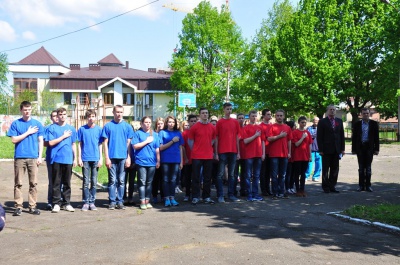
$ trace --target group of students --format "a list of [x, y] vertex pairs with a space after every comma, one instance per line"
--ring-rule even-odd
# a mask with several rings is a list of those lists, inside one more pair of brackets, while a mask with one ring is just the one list
[[[232, 119], [232, 104], [228, 102], [223, 105], [224, 116], [217, 121], [216, 117], [209, 118], [209, 111], [205, 108], [200, 108], [198, 115], [189, 115], [188, 120], [178, 124], [176, 117], [168, 116], [165, 120], [158, 118], [153, 130], [151, 117], [146, 116], [141, 119], [139, 128], [136, 132], [131, 125], [123, 120], [123, 106], [117, 104], [113, 109], [113, 119], [102, 128], [96, 125], [96, 112], [91, 110], [86, 111], [87, 124], [77, 130], [72, 126], [67, 124], [67, 113], [65, 108], [59, 108], [51, 113], [52, 124], [44, 128], [39, 121], [31, 118], [32, 108], [30, 102], [25, 101], [19, 106], [23, 117], [13, 122], [8, 133], [15, 145], [15, 180], [14, 191], [15, 207], [14, 216], [22, 215], [22, 177], [27, 170], [29, 179], [29, 213], [37, 215], [41, 214], [36, 204], [37, 198], [37, 168], [42, 162], [43, 146], [47, 146], [46, 161], [48, 172], [48, 201], [47, 209], [56, 214], [61, 209], [72, 212], [76, 210], [70, 205], [72, 168], [78, 165], [82, 168], [83, 177], [82, 194], [82, 211], [95, 210], [97, 173], [103, 162], [103, 154], [108, 173], [109, 210], [126, 209], [124, 203], [133, 203], [134, 182], [136, 178], [141, 209], [152, 209], [151, 196], [156, 203], [159, 190], [165, 207], [180, 205], [175, 198], [179, 179], [185, 191], [184, 201], [190, 201], [194, 205], [200, 202], [214, 204], [211, 194], [212, 181], [216, 187], [218, 203], [224, 203], [226, 198], [234, 202], [240, 201], [237, 186], [240, 180], [240, 196], [245, 196], [247, 201], [262, 201], [264, 195], [272, 195], [272, 199], [287, 198], [291, 192], [300, 197], [305, 196], [305, 174], [311, 157], [313, 138], [306, 128], [307, 119], [303, 116], [298, 119], [299, 129], [292, 128], [285, 124], [285, 113], [282, 109], [275, 112], [275, 123], [271, 123], [272, 112], [268, 109], [262, 110], [262, 122], [257, 122], [258, 112], [254, 110], [249, 112], [249, 119], [245, 123], [245, 115], [239, 113]], [[290, 174], [284, 181], [289, 162], [292, 166], [294, 174]], [[227, 196], [225, 196], [223, 186], [227, 174]]]

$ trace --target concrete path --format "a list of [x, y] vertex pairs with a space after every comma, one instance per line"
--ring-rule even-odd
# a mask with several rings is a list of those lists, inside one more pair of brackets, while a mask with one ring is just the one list
[[[165, 208], [161, 205], [155, 205], [155, 209], [142, 211], [135, 207], [130, 207], [126, 210], [109, 211], [106, 191], [98, 193], [99, 212], [81, 212], [81, 180], [73, 177], [72, 204], [77, 210], [73, 213], [62, 211], [56, 214], [45, 211], [39, 216], [32, 216], [25, 211], [21, 217], [13, 217], [13, 162], [0, 162], [0, 202], [6, 206], [7, 216], [6, 228], [0, 233], [0, 264], [202, 264], [380, 264], [400, 264], [400, 235], [368, 226], [347, 222], [326, 214], [329, 212], [340, 211], [354, 204], [366, 204], [370, 205], [383, 202], [400, 203], [400, 145], [384, 145], [380, 154], [373, 162], [373, 183], [374, 193], [356, 192], [358, 184], [356, 156], [347, 155], [342, 159], [338, 184], [339, 194], [323, 194], [319, 183], [311, 182], [305, 183], [309, 197], [275, 201], [268, 198], [262, 202], [244, 202], [209, 205], [201, 204], [194, 206], [182, 202], [179, 207]], [[39, 172], [39, 207], [44, 208], [47, 190], [47, 178], [45, 166], [41, 166]], [[24, 188], [27, 201], [27, 179]], [[179, 193], [178, 200], [182, 201], [183, 195]]]

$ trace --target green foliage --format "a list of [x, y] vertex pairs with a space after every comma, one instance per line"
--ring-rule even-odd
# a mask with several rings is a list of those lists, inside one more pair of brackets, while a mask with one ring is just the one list
[[375, 222], [380, 222], [391, 225], [400, 227], [400, 204], [393, 204], [383, 203], [375, 205], [371, 206], [361, 205], [356, 205], [349, 208], [344, 211], [344, 213], [354, 218], [358, 218], [367, 220]]
[[[240, 58], [244, 45], [240, 31], [232, 19], [228, 10], [223, 6], [220, 12], [207, 1], [202, 1], [194, 10], [194, 14], [189, 14], [184, 18], [183, 23], [182, 31], [179, 35], [180, 43], [180, 50], [173, 55], [170, 67], [175, 71], [171, 78], [173, 89], [172, 95], [178, 92], [195, 93], [198, 107], [208, 107], [211, 113], [223, 108], [222, 104], [226, 98], [227, 85], [228, 81], [228, 71], [231, 80], [235, 79], [239, 74], [238, 70], [236, 66]], [[173, 99], [169, 105], [169, 109], [173, 110]], [[187, 111], [194, 111], [190, 109]]]
[[55, 106], [55, 102], [57, 102], [58, 96], [59, 93], [54, 92], [50, 92], [50, 91], [45, 89], [41, 92], [40, 97], [41, 98], [40, 101], [41, 102], [40, 106], [41, 112], [45, 112], [46, 114], [50, 114], [51, 111], [54, 110]]
[[[36, 93], [29, 90], [23, 90], [23, 91], [18, 94], [18, 95], [13, 97], [13, 103], [10, 107], [10, 114], [15, 115], [19, 115], [20, 113], [20, 103], [23, 101], [28, 101], [32, 103], [32, 115], [38, 115], [38, 111], [37, 104], [33, 104], [33, 101], [36, 101], [37, 99]], [[16, 95], [15, 91], [14, 90], [14, 95]]]
[[7, 58], [6, 54], [0, 53], [0, 114], [8, 114], [9, 112], [9, 107], [11, 100], [11, 94], [8, 88], [7, 79], [8, 67]]

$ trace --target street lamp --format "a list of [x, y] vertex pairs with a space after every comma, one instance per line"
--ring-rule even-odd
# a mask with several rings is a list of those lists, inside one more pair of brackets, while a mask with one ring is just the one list
[[[397, 141], [400, 141], [400, 96], [398, 96], [398, 119], [397, 136]], [[400, 9], [396, 8], [390, 1], [391, 0], [379, 0], [383, 3], [389, 5], [395, 10], [397, 11], [400, 16]], [[399, 90], [400, 88], [400, 67], [399, 69]]]

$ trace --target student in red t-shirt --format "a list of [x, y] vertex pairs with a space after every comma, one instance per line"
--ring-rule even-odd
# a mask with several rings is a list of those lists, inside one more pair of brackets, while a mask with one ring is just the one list
[[209, 111], [205, 108], [200, 108], [200, 121], [195, 124], [190, 128], [189, 133], [188, 142], [191, 149], [192, 167], [192, 204], [195, 205], [200, 201], [200, 176], [202, 166], [203, 168], [203, 192], [202, 196], [205, 202], [203, 203], [214, 204], [214, 201], [210, 198], [211, 186], [211, 175], [213, 155], [213, 146], [216, 137], [215, 128], [208, 120]]
[[285, 181], [286, 169], [288, 161], [291, 155], [291, 147], [292, 133], [291, 128], [284, 123], [285, 114], [284, 110], [279, 109], [275, 112], [275, 116], [276, 122], [270, 128], [267, 139], [270, 143], [270, 151], [269, 155], [271, 160], [271, 173], [272, 187], [273, 199], [284, 198], [288, 198], [284, 192], [285, 190], [284, 185]]
[[[270, 163], [269, 152], [270, 148], [269, 143], [268, 141], [265, 141], [265, 158], [262, 164], [260, 175], [260, 184], [261, 192], [263, 196], [267, 196], [272, 195], [270, 187]], [[264, 135], [268, 134], [269, 129], [272, 124], [271, 120], [272, 116], [271, 111], [268, 109], [263, 109], [262, 112], [262, 123], [261, 121], [260, 125], [262, 128]]]
[[249, 124], [244, 127], [242, 132], [242, 136], [244, 144], [244, 150], [242, 159], [245, 159], [246, 167], [246, 175], [247, 197], [247, 201], [262, 201], [263, 197], [260, 196], [258, 191], [259, 179], [262, 161], [265, 159], [265, 136], [262, 132], [262, 127], [256, 124], [257, 115], [257, 111], [253, 110], [249, 112]]
[[224, 117], [220, 119], [217, 123], [216, 130], [215, 157], [219, 162], [219, 167], [217, 181], [217, 192], [218, 202], [225, 202], [224, 198], [223, 185], [223, 178], [225, 171], [225, 167], [228, 166], [228, 197], [231, 201], [236, 202], [241, 200], [234, 196], [234, 174], [236, 162], [237, 159], [240, 159], [240, 150], [239, 145], [240, 129], [239, 124], [237, 120], [230, 117], [232, 113], [232, 104], [228, 102], [223, 104]]
[[305, 175], [311, 156], [311, 146], [313, 141], [311, 135], [307, 129], [306, 131], [307, 118], [303, 116], [298, 118], [299, 128], [293, 131], [293, 141], [294, 145], [293, 156], [293, 167], [295, 179], [296, 193], [296, 197], [306, 197], [305, 188]]
[[188, 115], [187, 127], [183, 125], [183, 129], [182, 136], [184, 139], [185, 144], [184, 145], [184, 150], [185, 150], [183, 154], [184, 158], [184, 165], [182, 171], [185, 188], [185, 193], [184, 202], [188, 202], [190, 198], [191, 194], [192, 174], [192, 167], [191, 150], [188, 144], [188, 139], [190, 131], [190, 129], [197, 121], [197, 116], [193, 114], [189, 114], [191, 115]]

